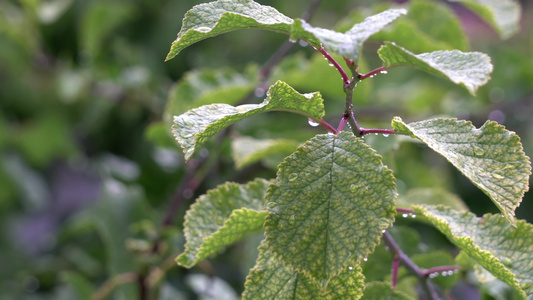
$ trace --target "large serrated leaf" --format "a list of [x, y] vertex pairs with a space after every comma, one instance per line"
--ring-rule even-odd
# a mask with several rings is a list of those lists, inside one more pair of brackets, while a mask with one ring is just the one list
[[286, 267], [278, 260], [274, 256], [264, 241], [259, 247], [259, 255], [256, 264], [246, 279], [245, 288], [243, 299], [352, 299], [357, 299], [361, 296], [364, 285], [364, 278], [361, 268], [357, 265], [347, 268], [336, 277], [332, 278], [327, 289], [323, 291], [320, 286], [302, 274], [290, 269]]
[[323, 28], [313, 27], [303, 20], [295, 20], [291, 34], [291, 39], [302, 39], [307, 41], [315, 47], [322, 47], [331, 53], [337, 54], [353, 60], [357, 62], [359, 58], [360, 51], [363, 44], [369, 37], [378, 32], [390, 23], [402, 15], [408, 12], [404, 9], [390, 9], [367, 18], [362, 22], [354, 25], [346, 34]]
[[489, 56], [483, 53], [477, 52], [463, 52], [456, 50], [449, 51], [445, 50], [419, 54], [415, 54], [393, 43], [388, 42], [377, 51], [380, 57], [386, 67], [405, 65], [413, 66], [435, 75], [447, 78], [454, 83], [463, 85], [474, 96], [478, 88], [488, 82], [491, 73], [493, 69]]
[[505, 219], [498, 215], [487, 214], [480, 218], [469, 212], [461, 212], [442, 206], [421, 206], [414, 206], [416, 212], [425, 216], [435, 227], [449, 238], [453, 243], [495, 276], [518, 291], [524, 299], [533, 295], [533, 261], [530, 256], [533, 251], [533, 225], [520, 220], [516, 223], [516, 227], [512, 227]]
[[524, 152], [518, 136], [513, 132], [506, 130], [504, 126], [492, 121], [488, 121], [479, 129], [475, 128], [470, 122], [453, 119], [441, 118], [406, 124], [396, 116], [391, 123], [396, 132], [409, 134], [419, 139], [428, 145], [433, 150], [442, 155], [458, 169], [479, 188], [489, 196], [511, 224], [515, 224], [515, 210], [519, 205], [524, 194], [529, 189], [528, 182], [531, 171], [531, 162]]
[[262, 5], [250, 0], [220, 0], [212, 2], [197, 5], [190, 9], [186, 14], [183, 20], [181, 29], [166, 58], [167, 61], [173, 58], [183, 49], [192, 44], [207, 38], [216, 36], [220, 34], [243, 28], [257, 28], [281, 32], [289, 34], [293, 20], [271, 7]]
[[227, 183], [219, 186], [215, 189], [208, 191], [206, 195], [200, 196], [187, 213], [185, 217], [184, 232], [186, 239], [185, 252], [179, 256], [176, 260], [180, 265], [189, 268], [211, 255], [216, 253], [237, 240], [262, 228], [266, 214], [263, 210], [264, 204], [264, 196], [270, 181], [262, 179], [257, 180], [241, 185], [234, 183]]
[[290, 155], [300, 144], [297, 140], [281, 139], [261, 139], [261, 140], [248, 137], [240, 137], [234, 139], [232, 142], [232, 156], [235, 162], [236, 168], [239, 169], [259, 161], [264, 158], [279, 154]]
[[389, 282], [371, 282], [366, 284], [363, 296], [360, 300], [414, 300], [413, 298], [406, 294], [397, 290], [395, 290]]
[[449, 0], [453, 2], [460, 2], [471, 9], [492, 26], [496, 29], [502, 39], [506, 39], [519, 31], [521, 9], [519, 3], [513, 0]]
[[260, 104], [248, 104], [237, 106], [233, 106], [225, 104], [212, 104], [193, 109], [181, 115], [174, 117], [174, 124], [172, 132], [183, 149], [185, 155], [185, 159], [188, 160], [199, 146], [206, 142], [208, 138], [230, 125], [247, 117], [266, 111], [287, 111], [300, 114], [316, 120], [320, 120], [324, 114], [323, 100], [320, 93], [300, 94], [282, 81], [279, 81], [270, 87], [266, 99]]
[[337, 135], [317, 135], [300, 147], [280, 164], [276, 180], [268, 189], [266, 199], [269, 212], [265, 224], [267, 241], [272, 251], [283, 263], [308, 276], [325, 287], [330, 279], [370, 254], [379, 243], [383, 231], [393, 223], [395, 213], [394, 202], [396, 195], [395, 180], [391, 171], [383, 165], [379, 155], [351, 133], [342, 132]]

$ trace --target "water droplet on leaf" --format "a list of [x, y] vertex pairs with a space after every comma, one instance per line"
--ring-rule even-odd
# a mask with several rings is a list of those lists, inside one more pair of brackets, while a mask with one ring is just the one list
[[505, 178], [504, 173], [502, 170], [496, 170], [491, 173], [493, 174], [491, 174], [494, 179], [501, 179]]
[[314, 120], [310, 118], [308, 120], [309, 125], [313, 127], [315, 127], [319, 125], [319, 123]]
[[294, 181], [298, 178], [298, 174], [296, 173], [291, 173], [289, 176], [289, 181]]
[[205, 33], [210, 31], [211, 29], [211, 28], [203, 26], [195, 28], [195, 30], [201, 32]]
[[473, 150], [475, 155], [478, 156], [484, 156], [485, 154], [485, 150], [481, 148], [478, 146], [473, 146]]
[[290, 225], [293, 225], [294, 224], [296, 219], [295, 215], [291, 215], [288, 222], [289, 222]]

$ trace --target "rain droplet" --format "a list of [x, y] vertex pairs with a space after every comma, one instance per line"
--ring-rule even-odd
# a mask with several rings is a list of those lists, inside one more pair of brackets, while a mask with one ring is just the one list
[[291, 173], [289, 176], [289, 181], [293, 181], [297, 179], [298, 178], [298, 174], [294, 173]]
[[496, 170], [491, 173], [493, 174], [491, 174], [494, 179], [501, 179], [505, 178], [504, 173], [502, 170]]
[[403, 213], [402, 216], [403, 218], [407, 218], [408, 216], [408, 214], [407, 213]]
[[367, 260], [368, 262], [368, 258], [364, 257], [366, 258], [362, 259], [366, 262]]
[[266, 205], [268, 209], [272, 209], [278, 206], [278, 203], [274, 202], [268, 202]]
[[299, 45], [303, 47], [307, 47], [309, 45], [306, 41], [302, 40], [298, 40]]
[[411, 214], [412, 219], [413, 218], [416, 218], [416, 214]]
[[203, 33], [208, 32], [212, 29], [211, 28], [203, 26], [195, 28], [196, 31], [203, 32]]
[[288, 222], [289, 222], [290, 225], [293, 225], [294, 224], [296, 219], [295, 215], [291, 215]]
[[353, 270], [353, 267], [351, 266], [348, 267], [349, 270]]
[[385, 70], [380, 71], [381, 74], [385, 74], [389, 73]]
[[389, 137], [391, 135], [389, 134], [383, 134], [384, 137]]
[[485, 154], [485, 150], [477, 146], [473, 146], [473, 150], [475, 155], [478, 156], [484, 156]]
[[334, 65], [334, 64], [330, 62], [329, 65], [329, 66], [333, 67]]
[[254, 94], [255, 96], [259, 98], [259, 97], [263, 97], [265, 94], [265, 89], [260, 87], [259, 87], [255, 89]]
[[310, 118], [308, 120], [309, 125], [313, 127], [315, 127], [319, 125], [319, 123], [314, 120]]

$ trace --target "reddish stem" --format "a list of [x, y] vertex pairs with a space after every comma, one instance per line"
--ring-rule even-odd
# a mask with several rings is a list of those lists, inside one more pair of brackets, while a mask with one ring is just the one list
[[341, 120], [337, 129], [337, 133], [342, 131], [347, 122], [348, 122], [349, 118], [347, 118], [343, 117]]
[[391, 284], [394, 290], [395, 286], [396, 287], [398, 276], [398, 272], [400, 264], [400, 260], [398, 256], [396, 256], [393, 258], [392, 267], [392, 273]]
[[341, 76], [345, 86], [347, 86], [350, 84], [350, 80], [348, 76], [344, 70], [336, 60], [323, 48], [314, 48], [316, 49], [337, 69]]
[[377, 74], [387, 70], [389, 68], [387, 67], [380, 67], [365, 74], [358, 74], [357, 77], [361, 80], [363, 80], [367, 78], [375, 76]]
[[338, 131], [332, 126], [321, 118], [318, 123], [323, 127], [327, 129], [329, 131], [336, 135], [337, 135]]
[[392, 134], [396, 134], [396, 132], [392, 129], [370, 129], [360, 128], [359, 131], [362, 136], [372, 133], [388, 135]]
[[406, 208], [396, 207], [396, 211], [402, 213], [414, 213], [414, 210]]

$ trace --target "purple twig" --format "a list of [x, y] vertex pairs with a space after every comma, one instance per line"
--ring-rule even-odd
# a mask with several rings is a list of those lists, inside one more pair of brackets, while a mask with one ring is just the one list
[[396, 132], [392, 129], [370, 129], [360, 128], [359, 131], [361, 135], [362, 136], [363, 136], [367, 134], [373, 133], [387, 135], [387, 136], [391, 134], [396, 134]]
[[399, 257], [395, 256], [393, 259], [392, 266], [392, 275], [391, 284], [394, 290], [397, 284], [399, 265], [400, 261]]
[[396, 211], [402, 213], [414, 213], [414, 210], [406, 208], [396, 207]]
[[337, 132], [341, 132], [348, 121], [350, 119], [348, 118], [343, 117], [341, 120], [337, 129]]
[[314, 48], [316, 49], [337, 69], [341, 76], [345, 86], [351, 85], [350, 84], [350, 80], [348, 76], [344, 70], [336, 60], [323, 48]]
[[323, 127], [327, 129], [329, 131], [336, 135], [337, 135], [338, 131], [332, 126], [321, 118], [318, 123]]
[[365, 74], [360, 74], [360, 72], [357, 76], [359, 80], [363, 80], [367, 78], [372, 77], [379, 73], [386, 72], [386, 70], [389, 68], [387, 67], [380, 67]]

